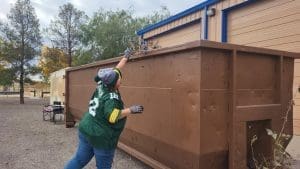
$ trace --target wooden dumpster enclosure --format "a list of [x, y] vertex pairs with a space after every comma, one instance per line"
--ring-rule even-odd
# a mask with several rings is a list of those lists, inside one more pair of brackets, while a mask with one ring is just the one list
[[[236, 169], [245, 168], [251, 156], [249, 145], [251, 138], [255, 133], [258, 137], [258, 141], [254, 149], [268, 157], [272, 149], [270, 137], [266, 136], [265, 127], [278, 132], [281, 128], [282, 120], [288, 105], [292, 99], [294, 62], [294, 58], [299, 57], [299, 54], [281, 51], [206, 41], [196, 41], [181, 45], [152, 51], [133, 57], [123, 70], [121, 92], [125, 105], [142, 104], [146, 108], [143, 114], [128, 117], [126, 127], [121, 136], [119, 147], [148, 164], [154, 168], [191, 169], [217, 169], [232, 168]], [[69, 128], [87, 111], [89, 100], [96, 85], [94, 78], [98, 69], [115, 66], [120, 58], [116, 58], [87, 65], [66, 69], [66, 124]], [[284, 133], [293, 134], [293, 115], [291, 110], [288, 117], [288, 121]]]

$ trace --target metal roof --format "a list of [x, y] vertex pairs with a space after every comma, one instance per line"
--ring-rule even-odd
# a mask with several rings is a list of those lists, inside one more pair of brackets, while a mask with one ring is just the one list
[[200, 10], [204, 9], [207, 6], [212, 5], [220, 1], [221, 0], [207, 0], [199, 4], [184, 11], [170, 17], [157, 23], [147, 26], [146, 27], [142, 29], [137, 32], [137, 35], [143, 35], [144, 33], [148, 32], [157, 28], [165, 25], [181, 18], [188, 15]]

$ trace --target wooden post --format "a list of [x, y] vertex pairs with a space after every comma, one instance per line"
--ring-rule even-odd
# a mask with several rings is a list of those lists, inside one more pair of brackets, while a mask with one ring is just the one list
[[236, 159], [235, 152], [236, 129], [234, 123], [236, 123], [236, 67], [237, 57], [237, 53], [236, 49], [234, 49], [232, 54], [231, 69], [231, 74], [230, 81], [229, 90], [231, 94], [230, 97], [229, 108], [230, 118], [229, 120], [230, 124], [229, 131], [230, 135], [229, 144], [229, 169], [236, 169], [235, 164]]

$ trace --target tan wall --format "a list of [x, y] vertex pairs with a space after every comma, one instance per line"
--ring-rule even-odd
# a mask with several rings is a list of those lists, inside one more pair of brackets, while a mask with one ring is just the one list
[[160, 48], [164, 47], [168, 47], [182, 44], [193, 41], [198, 40], [200, 40], [201, 32], [201, 23], [199, 22], [194, 24], [170, 33], [157, 37], [151, 39], [149, 43], [157, 44], [159, 47]]
[[202, 10], [194, 13], [179, 19], [175, 21], [163, 26], [148, 32], [144, 34], [144, 39], [146, 39], [150, 37], [154, 36], [163, 32], [165, 32], [172, 29], [185, 24], [192, 22], [196, 20], [199, 20], [203, 14]]
[[[183, 44], [179, 41], [183, 39], [184, 39], [183, 42], [190, 42], [195, 40], [199, 40], [199, 38], [204, 39], [200, 36], [201, 34], [202, 28], [202, 24], [199, 24], [199, 28], [195, 29], [196, 28], [187, 27], [183, 28], [184, 30], [176, 31], [171, 31], [171, 33], [166, 33], [165, 35], [156, 37], [155, 40], [158, 40], [158, 45], [160, 48], [164, 47], [175, 46], [173, 45]], [[213, 41], [217, 41], [220, 42], [221, 40], [221, 10], [228, 7], [235, 5], [244, 1], [245, 0], [224, 0], [210, 7], [216, 9], [216, 15], [212, 17], [209, 17], [208, 28], [208, 39]], [[144, 39], [147, 39], [154, 36], [159, 34], [165, 32], [182, 25], [189, 23], [198, 19], [200, 19], [203, 21], [204, 10], [200, 10], [202, 11], [199, 11], [179, 19], [175, 21], [163, 26], [148, 32], [144, 34]], [[192, 35], [190, 30], [186, 30], [184, 29], [192, 29], [193, 33]], [[183, 34], [187, 34], [188, 35], [183, 35]], [[171, 42], [173, 43], [168, 43]]]
[[267, 1], [262, 1], [246, 6], [248, 7], [241, 8], [232, 12], [228, 15], [228, 42], [238, 44], [261, 47], [270, 48], [295, 52], [300, 52], [300, 0], [269, 0]]
[[54, 101], [60, 101], [63, 105], [65, 101], [65, 69], [61, 69], [61, 70], [51, 73], [50, 78], [50, 104], [53, 104]]
[[216, 9], [216, 13], [215, 16], [211, 17], [209, 17], [208, 28], [208, 39], [214, 41], [221, 42], [221, 28], [222, 20], [221, 22], [222, 14], [222, 9], [229, 8], [227, 7], [233, 6], [240, 3], [244, 1], [245, 0], [225, 0], [211, 6], [210, 8], [214, 8]]

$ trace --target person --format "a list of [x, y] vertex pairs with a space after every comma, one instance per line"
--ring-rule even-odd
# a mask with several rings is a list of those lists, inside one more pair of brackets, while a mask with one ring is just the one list
[[116, 67], [112, 69], [100, 69], [95, 79], [97, 86], [89, 103], [89, 110], [84, 115], [79, 124], [78, 133], [79, 141], [77, 151], [72, 159], [65, 165], [65, 169], [82, 169], [95, 155], [97, 169], [110, 169], [112, 165], [113, 159], [119, 138], [121, 133], [124, 128], [126, 121], [126, 117], [132, 114], [143, 113], [143, 106], [139, 105], [134, 105], [128, 108], [124, 108], [123, 102], [119, 90], [120, 84], [122, 77], [121, 70], [129, 59], [132, 54], [131, 50], [127, 49], [123, 58], [121, 59]]

